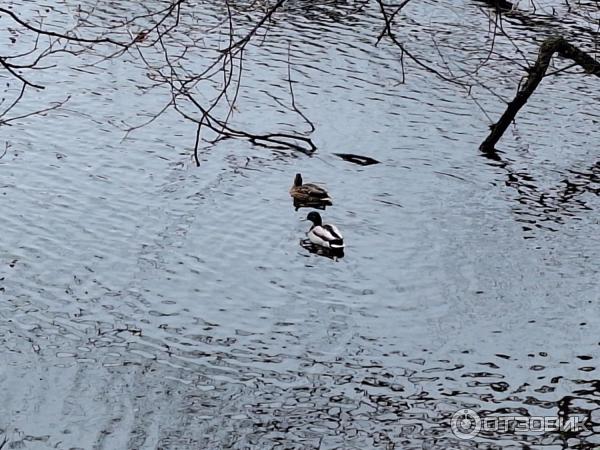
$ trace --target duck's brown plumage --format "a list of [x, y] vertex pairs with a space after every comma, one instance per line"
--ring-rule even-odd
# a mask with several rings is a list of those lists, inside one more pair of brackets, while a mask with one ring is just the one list
[[290, 194], [296, 201], [304, 203], [318, 203], [326, 205], [332, 205], [332, 201], [326, 190], [321, 187], [311, 183], [303, 184], [301, 174], [297, 173], [295, 179], [294, 184], [290, 189]]

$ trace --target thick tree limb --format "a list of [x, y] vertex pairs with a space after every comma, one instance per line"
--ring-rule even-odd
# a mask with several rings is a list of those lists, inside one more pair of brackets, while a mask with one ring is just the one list
[[592, 57], [571, 44], [561, 37], [552, 37], [545, 40], [540, 47], [537, 60], [530, 70], [526, 80], [519, 88], [515, 97], [512, 101], [508, 103], [506, 110], [497, 123], [491, 126], [491, 130], [488, 136], [480, 146], [480, 150], [484, 152], [494, 152], [494, 147], [514, 119], [519, 110], [523, 107], [545, 76], [552, 57], [555, 53], [564, 58], [570, 59], [583, 68], [587, 73], [600, 76], [600, 64]]

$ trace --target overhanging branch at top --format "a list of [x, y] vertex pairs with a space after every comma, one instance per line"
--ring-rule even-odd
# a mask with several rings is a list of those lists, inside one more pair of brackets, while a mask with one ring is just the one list
[[519, 111], [526, 103], [545, 76], [552, 57], [555, 53], [560, 56], [571, 60], [584, 69], [586, 73], [600, 76], [600, 64], [592, 57], [571, 44], [565, 39], [561, 37], [552, 37], [547, 39], [541, 44], [536, 62], [528, 72], [527, 80], [520, 86], [514, 99], [509, 102], [505, 111], [499, 120], [494, 124], [490, 126], [491, 130], [488, 136], [480, 146], [480, 150], [484, 152], [494, 152], [496, 144], [502, 136]]

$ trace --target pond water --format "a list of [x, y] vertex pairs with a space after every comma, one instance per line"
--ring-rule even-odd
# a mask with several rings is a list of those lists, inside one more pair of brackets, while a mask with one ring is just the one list
[[[279, 449], [596, 448], [598, 441], [600, 386], [597, 374], [600, 252], [598, 221], [597, 79], [569, 73], [546, 79], [501, 141], [499, 158], [484, 158], [477, 150], [490, 125], [480, 106], [494, 119], [505, 105], [480, 85], [472, 88], [478, 104], [464, 90], [406, 61], [404, 84], [398, 50], [385, 41], [374, 45], [382, 26], [376, 3], [291, 1], [275, 20], [262, 44], [249, 47], [236, 123], [253, 130], [307, 129], [307, 125], [268, 96], [288, 101], [287, 62], [289, 50], [296, 103], [317, 127], [312, 136], [319, 149], [314, 156], [273, 151], [233, 139], [201, 147], [201, 167], [193, 165], [194, 126], [172, 111], [123, 139], [125, 124], [139, 124], [169, 101], [166, 89], [139, 90], [149, 80], [133, 54], [82, 71], [77, 58], [58, 54], [57, 67], [34, 75], [47, 89], [27, 96], [19, 107], [23, 112], [71, 95], [65, 107], [0, 128], [9, 149], [0, 161], [3, 227], [0, 260], [0, 430], [10, 448], [109, 449]], [[491, 41], [485, 5], [474, 1], [422, 1], [403, 12], [399, 36], [428, 61], [440, 63], [433, 41], [456, 68], [474, 66]], [[348, 248], [338, 262], [308, 252], [298, 244], [307, 232], [306, 209], [294, 211], [288, 191], [296, 172], [327, 187], [335, 203], [322, 214], [341, 228]], [[580, 433], [483, 433], [473, 440], [459, 440], [450, 430], [452, 413], [468, 407], [484, 416], [496, 413], [531, 416], [586, 415], [589, 431]], [[576, 35], [578, 21], [563, 10], [555, 18], [536, 24], [507, 19], [505, 28], [533, 61], [537, 42], [560, 29], [579, 38], [586, 49], [592, 37]], [[482, 68], [479, 77], [509, 100], [522, 74], [520, 67], [499, 61]], [[74, 5], [64, 1], [49, 13], [56, 24], [69, 23]], [[377, 159], [381, 164], [359, 167], [333, 154], [354, 153]], [[224, 9], [200, 3], [194, 17], [217, 21]], [[108, 16], [136, 8], [136, 2], [110, 3], [100, 13]], [[498, 52], [515, 53], [509, 42], [497, 41]], [[34, 17], [34, 3], [14, 8]]]

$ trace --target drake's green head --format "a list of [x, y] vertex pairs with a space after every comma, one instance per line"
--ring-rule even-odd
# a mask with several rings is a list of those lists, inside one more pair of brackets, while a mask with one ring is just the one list
[[302, 186], [303, 182], [302, 177], [300, 173], [297, 173], [295, 177], [294, 184], [294, 186]]
[[315, 226], [321, 226], [322, 224], [322, 219], [319, 213], [315, 211], [313, 211], [309, 213], [306, 220], [312, 221]]

